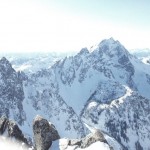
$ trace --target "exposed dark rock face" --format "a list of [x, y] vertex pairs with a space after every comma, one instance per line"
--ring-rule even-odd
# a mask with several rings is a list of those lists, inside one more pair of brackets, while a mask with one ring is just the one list
[[6, 137], [11, 138], [15, 138], [18, 142], [22, 142], [26, 144], [27, 145], [29, 145], [27, 140], [24, 136], [22, 132], [19, 128], [17, 124], [13, 121], [10, 120], [3, 116], [3, 117], [0, 118], [0, 135], [6, 134], [5, 135]]
[[59, 134], [58, 134], [57, 130], [56, 130], [54, 125], [49, 123], [48, 121], [40, 116], [36, 116], [35, 120], [34, 118], [33, 126], [34, 138], [36, 150], [48, 150], [50, 147], [52, 143], [52, 141], [54, 141], [60, 138]]
[[135, 144], [136, 150], [143, 150], [143, 148], [140, 144], [138, 140]]

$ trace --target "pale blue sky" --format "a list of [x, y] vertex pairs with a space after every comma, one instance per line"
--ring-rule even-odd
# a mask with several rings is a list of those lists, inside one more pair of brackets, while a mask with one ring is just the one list
[[102, 39], [107, 38], [113, 37], [121, 42], [125, 47], [129, 49], [140, 48], [150, 48], [150, 0], [73, 0], [12, 0], [0, 0], [0, 51], [42, 51], [79, 51], [83, 47], [89, 47], [96, 43], [99, 43]]

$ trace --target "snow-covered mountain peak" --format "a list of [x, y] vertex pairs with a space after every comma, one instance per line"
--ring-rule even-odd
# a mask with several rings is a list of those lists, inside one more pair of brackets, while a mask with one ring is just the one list
[[1, 62], [8, 62], [8, 60], [4, 57], [2, 57], [0, 61]]
[[12, 66], [10, 62], [4, 57], [3, 56], [0, 60], [0, 68], [3, 70], [7, 70], [11, 69], [12, 71]]
[[81, 55], [85, 55], [89, 53], [89, 50], [85, 47], [86, 48], [82, 48], [78, 54]]
[[105, 39], [98, 44], [91, 47], [89, 51], [91, 52], [89, 53], [93, 53], [93, 54], [98, 56], [98, 54], [100, 58], [101, 57], [105, 58], [118, 60], [120, 57], [124, 56], [129, 58], [130, 54], [129, 53], [125, 48], [118, 40], [115, 40], [112, 38], [108, 39]]
[[128, 52], [123, 45], [118, 41], [116, 39], [116, 41], [112, 38], [109, 39], [106, 39], [101, 42], [100, 43], [98, 46], [99, 47], [99, 51], [101, 51], [107, 55], [111, 57], [116, 56], [126, 55], [126, 56], [130, 54]]
[[118, 42], [116, 43], [120, 42], [113, 39], [115, 38], [110, 37], [112, 38], [102, 40], [99, 44], [100, 46], [102, 43], [113, 44], [115, 43]]
[[[1, 59], [0, 60], [0, 79], [5, 80], [3, 79], [9, 78], [10, 80], [16, 78], [17, 74], [13, 68], [12, 67], [11, 63], [4, 57]], [[7, 80], [6, 81], [7, 83]]]

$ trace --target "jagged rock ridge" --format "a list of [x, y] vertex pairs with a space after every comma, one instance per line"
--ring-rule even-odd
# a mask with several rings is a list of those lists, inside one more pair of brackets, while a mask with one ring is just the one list
[[20, 129], [17, 124], [13, 121], [8, 119], [4, 116], [3, 115], [0, 119], [0, 137], [3, 136], [13, 141], [15, 140], [15, 144], [16, 143], [20, 144], [21, 147], [22, 144], [20, 143], [24, 143], [25, 144], [24, 147], [27, 147], [25, 148], [32, 146], [29, 144], [31, 144], [25, 137]]

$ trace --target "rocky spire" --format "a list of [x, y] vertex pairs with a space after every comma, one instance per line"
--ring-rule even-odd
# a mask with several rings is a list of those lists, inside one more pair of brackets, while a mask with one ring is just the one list
[[37, 115], [33, 122], [33, 128], [34, 136], [35, 146], [37, 150], [48, 150], [50, 147], [52, 143], [52, 141], [54, 141], [60, 138], [59, 134], [58, 134], [57, 130], [56, 130], [54, 125], [50, 123], [45, 119], [38, 115]]

